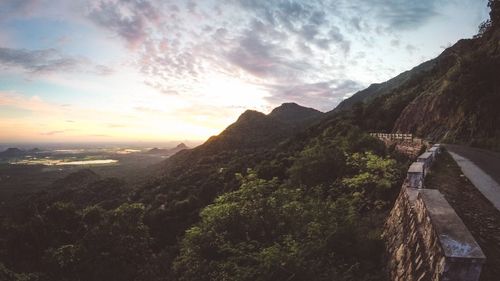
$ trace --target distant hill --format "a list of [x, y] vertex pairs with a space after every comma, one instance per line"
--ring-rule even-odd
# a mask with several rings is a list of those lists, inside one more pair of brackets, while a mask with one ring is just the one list
[[167, 149], [159, 148], [153, 148], [146, 152], [146, 153], [151, 154], [171, 155], [172, 155], [182, 150], [190, 148], [188, 146], [183, 143], [181, 143], [174, 148]]
[[2, 152], [0, 152], [0, 158], [7, 158], [24, 156], [26, 153], [26, 152], [18, 148], [9, 148]]
[[117, 207], [121, 201], [125, 199], [127, 192], [124, 181], [116, 178], [103, 178], [95, 172], [89, 169], [81, 169], [53, 182], [47, 189], [32, 196], [31, 202], [53, 203], [58, 201], [67, 202], [71, 202], [77, 206], [83, 207], [90, 205], [98, 205], [105, 208], [110, 208]]
[[20, 157], [25, 156], [31, 154], [35, 153], [34, 154], [42, 152], [43, 151], [38, 148], [34, 148], [29, 150], [24, 150], [17, 148], [13, 147], [15, 148], [9, 148], [4, 151], [0, 152], [0, 159], [4, 159]]

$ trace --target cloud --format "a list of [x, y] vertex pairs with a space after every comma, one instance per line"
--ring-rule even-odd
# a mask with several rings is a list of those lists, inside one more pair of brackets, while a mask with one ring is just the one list
[[162, 114], [165, 112], [163, 111], [149, 107], [139, 106], [137, 106], [133, 109], [139, 112], [155, 114]]
[[295, 61], [288, 59], [292, 54], [291, 50], [266, 41], [256, 33], [253, 28], [240, 38], [237, 45], [227, 53], [227, 59], [233, 64], [258, 77], [277, 76], [286, 73], [291, 73], [296, 71], [300, 71], [308, 66], [308, 62]]
[[16, 49], [0, 47], [0, 66], [7, 67], [16, 67], [28, 72], [41, 74], [45, 73], [60, 72], [69, 72], [80, 71], [94, 73], [102, 75], [106, 75], [112, 73], [111, 69], [103, 65], [93, 65], [88, 59], [81, 57], [75, 57], [67, 56], [54, 49], [26, 50], [28, 49]]
[[323, 82], [304, 84], [299, 84], [290, 86], [278, 85], [269, 85], [273, 94], [268, 99], [273, 103], [280, 103], [288, 101], [293, 101], [303, 105], [313, 107], [325, 111], [333, 109], [333, 105], [338, 103], [347, 95], [352, 94], [362, 89], [364, 87], [360, 83], [352, 80], [332, 80]]
[[[397, 34], [402, 30], [417, 29], [438, 14], [437, 10], [444, 0], [360, 0], [356, 1], [340, 0], [333, 2], [318, 0], [283, 0], [279, 1], [235, 0], [224, 1], [224, 6], [218, 1], [93, 0], [89, 2], [86, 18], [97, 26], [122, 40], [133, 53], [134, 63], [145, 77], [144, 83], [161, 93], [171, 96], [192, 96], [198, 89], [203, 87], [204, 79], [215, 73], [249, 80], [253, 83], [266, 87], [272, 83], [269, 101], [280, 101], [288, 97], [299, 99], [300, 91], [307, 92], [308, 98], [319, 97], [319, 106], [328, 101], [333, 105], [347, 92], [358, 89], [360, 82], [345, 84], [339, 81], [354, 81], [357, 76], [345, 77], [346, 69], [358, 67], [369, 59], [357, 55], [377, 46], [378, 38], [383, 37], [392, 47], [407, 46], [409, 42], [403, 42]], [[105, 74], [113, 70], [95, 66], [93, 71]], [[368, 66], [361, 75], [366, 80]], [[366, 42], [361, 49], [358, 42]], [[417, 50], [406, 48], [410, 53]], [[339, 78], [332, 82], [330, 77]]]
[[94, 23], [104, 28], [114, 32], [125, 40], [131, 48], [139, 47], [149, 37], [149, 29], [159, 23], [161, 10], [151, 2], [146, 0], [129, 0], [107, 1], [102, 0], [96, 3], [89, 9], [88, 18]]
[[107, 127], [110, 128], [122, 128], [129, 127], [125, 124], [111, 123], [107, 124]]
[[438, 14], [438, 8], [443, 5], [443, 1], [437, 0], [421, 0], [417, 1], [411, 0], [364, 0], [359, 7], [365, 7], [362, 9], [369, 11], [374, 11], [377, 19], [388, 24], [390, 29], [414, 29], [426, 23], [430, 19]]
[[65, 71], [70, 71], [80, 66], [81, 62], [77, 58], [65, 57], [54, 49], [45, 49], [32, 51], [24, 49], [0, 48], [0, 64], [6, 66], [17, 66], [31, 72], [42, 72]]
[[109, 67], [105, 65], [95, 65], [94, 68], [94, 72], [99, 75], [104, 75], [102, 76], [110, 75], [116, 72], [115, 71], [115, 70], [110, 67]]
[[392, 40], [391, 40], [390, 44], [392, 45], [390, 46], [396, 47], [400, 46], [400, 42], [401, 43], [399, 39], [394, 39]]
[[25, 16], [33, 13], [39, 4], [40, 0], [2, 0], [0, 3], [0, 21], [5, 20], [13, 16], [18, 15], [23, 15]]
[[405, 48], [410, 54], [412, 54], [419, 49], [418, 48], [418, 47], [415, 46], [411, 44], [407, 44]]
[[40, 135], [50, 136], [60, 134], [62, 134], [66, 132], [65, 130], [54, 130], [56, 131], [51, 131], [40, 133]]
[[27, 97], [17, 93], [7, 92], [0, 92], [0, 106], [9, 106], [27, 110], [38, 112], [46, 113], [55, 112], [59, 112], [63, 110], [60, 106], [48, 103], [42, 100], [40, 97], [36, 96]]

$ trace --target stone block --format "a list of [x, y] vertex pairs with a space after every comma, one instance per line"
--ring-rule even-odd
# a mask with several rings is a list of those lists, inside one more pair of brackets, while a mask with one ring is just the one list
[[417, 162], [421, 162], [424, 163], [424, 174], [428, 172], [432, 164], [433, 160], [434, 160], [433, 155], [431, 152], [424, 152], [422, 155], [418, 156], [417, 161]]
[[422, 162], [415, 162], [411, 164], [407, 173], [407, 180], [410, 187], [415, 188], [422, 188], [423, 186], [424, 176], [424, 172], [425, 164]]
[[[436, 270], [435, 274], [440, 277], [436, 280], [473, 281], [477, 281], [486, 257], [477, 243], [462, 221], [440, 192], [436, 190], [422, 190], [418, 196], [418, 204], [424, 206], [425, 216], [429, 218], [432, 233], [435, 237], [436, 242], [442, 252], [442, 256], [436, 260]], [[441, 253], [437, 253], [436, 259]]]

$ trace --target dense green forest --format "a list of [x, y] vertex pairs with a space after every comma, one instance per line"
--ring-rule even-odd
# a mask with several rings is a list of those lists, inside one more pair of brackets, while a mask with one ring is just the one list
[[[405, 158], [388, 151], [383, 144], [358, 128], [352, 114], [339, 114], [334, 117], [317, 116], [309, 121], [309, 126], [280, 131], [273, 128], [277, 121], [271, 116], [248, 112], [227, 130], [198, 148], [182, 152], [164, 163], [163, 174], [150, 182], [136, 188], [123, 188], [118, 179], [101, 179], [89, 171], [81, 171], [55, 183], [52, 189], [34, 195], [2, 217], [0, 257], [2, 262], [0, 275], [7, 280], [309, 280], [313, 275], [316, 280], [384, 280], [381, 232], [383, 221], [398, 191], [407, 162]], [[238, 146], [231, 141], [240, 137], [242, 130], [246, 132], [246, 142]]]

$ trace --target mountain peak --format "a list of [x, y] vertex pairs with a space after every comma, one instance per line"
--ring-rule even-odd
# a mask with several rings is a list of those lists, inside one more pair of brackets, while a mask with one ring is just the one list
[[282, 122], [289, 123], [299, 124], [316, 118], [321, 116], [323, 113], [317, 110], [312, 108], [304, 107], [296, 103], [291, 102], [289, 103], [283, 103], [278, 107], [274, 108], [268, 116], [276, 119]]
[[237, 121], [238, 122], [246, 122], [257, 119], [261, 119], [266, 117], [266, 115], [258, 111], [254, 110], [246, 110], [245, 112], [240, 115]]
[[15, 157], [24, 155], [25, 153], [24, 151], [18, 148], [9, 148], [2, 152], [0, 152], [0, 157]]
[[186, 144], [185, 143], [181, 143], [175, 147], [178, 149], [184, 149], [188, 148]]

